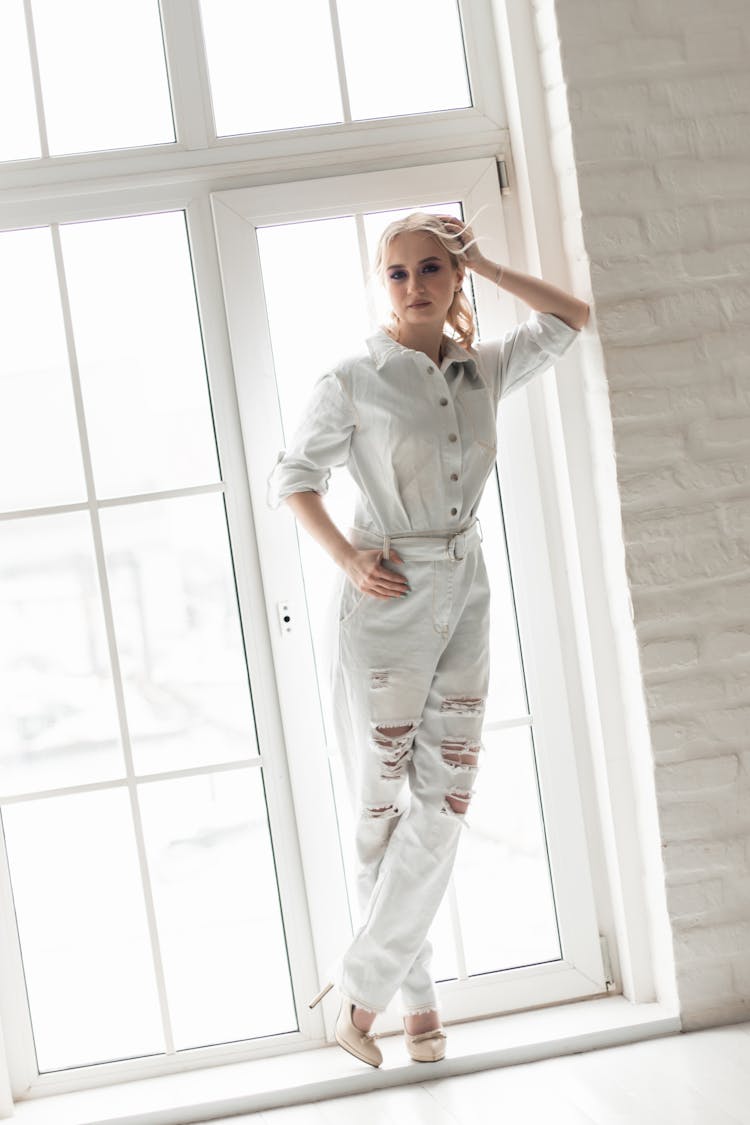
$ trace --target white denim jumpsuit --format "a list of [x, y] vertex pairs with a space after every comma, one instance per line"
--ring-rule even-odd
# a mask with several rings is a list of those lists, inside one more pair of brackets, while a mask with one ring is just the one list
[[[381, 599], [360, 592], [341, 570], [337, 586], [338, 618], [329, 675], [337, 748], [355, 810], [358, 903], [362, 923], [330, 974], [340, 992], [365, 1010], [382, 1013], [400, 987], [404, 1015], [438, 1009], [427, 934], [447, 888], [479, 763], [483, 719], [489, 679], [489, 586], [475, 513], [496, 457], [496, 419], [499, 399], [552, 365], [579, 334], [554, 314], [535, 312], [500, 339], [478, 343], [471, 352], [450, 341], [439, 369], [425, 353], [399, 345], [382, 328], [366, 340], [367, 352], [342, 361], [316, 381], [302, 422], [268, 477], [267, 503], [275, 509], [289, 493], [311, 490], [326, 494], [332, 466], [346, 465], [357, 486], [355, 516], [347, 537], [357, 547], [380, 547], [385, 566], [406, 576], [411, 590], [405, 597]], [[388, 561], [391, 542], [405, 563]]]

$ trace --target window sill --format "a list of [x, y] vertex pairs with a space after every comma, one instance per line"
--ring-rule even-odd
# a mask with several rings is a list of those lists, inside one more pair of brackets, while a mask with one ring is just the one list
[[680, 1032], [680, 1015], [657, 1003], [632, 1004], [619, 995], [445, 1026], [448, 1032], [448, 1058], [430, 1065], [411, 1062], [399, 1034], [380, 1039], [384, 1060], [382, 1068], [372, 1068], [344, 1052], [335, 1044], [254, 1061], [215, 1067], [76, 1092], [17, 1102], [12, 1120], [17, 1125], [161, 1125], [186, 1125], [214, 1118], [267, 1109], [467, 1073], [593, 1049], [608, 1047]]

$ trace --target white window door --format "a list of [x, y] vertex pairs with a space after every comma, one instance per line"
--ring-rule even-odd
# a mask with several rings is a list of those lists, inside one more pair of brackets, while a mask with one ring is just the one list
[[[220, 463], [203, 347], [185, 213], [180, 209], [0, 232], [0, 603], [0, 1013], [14, 1093], [19, 1097], [105, 1081], [118, 1072], [139, 1075], [255, 1051], [261, 1038], [299, 1033], [290, 964], [299, 964], [298, 926], [278, 887], [294, 884], [286, 869], [278, 880], [265, 781], [253, 696], [257, 689], [242, 625], [252, 637], [252, 612], [239, 619], [235, 559], [242, 561], [242, 545], [228, 535], [226, 496], [236, 477]], [[273, 823], [290, 821], [289, 812], [272, 808]]]
[[[471, 216], [487, 256], [507, 263], [509, 254], [495, 160], [486, 159], [216, 192], [212, 198], [242, 428], [271, 641], [272, 661], [285, 742], [274, 776], [289, 775], [316, 963], [295, 978], [307, 999], [326, 978], [325, 971], [354, 931], [351, 813], [333, 745], [323, 658], [337, 569], [314, 540], [296, 527], [290, 509], [268, 510], [265, 483], [279, 451], [294, 430], [315, 379], [343, 356], [359, 351], [386, 311], [367, 277], [379, 231], [395, 214], [420, 207]], [[446, 1019], [464, 1018], [594, 995], [606, 989], [555, 605], [560, 578], [554, 583], [550, 560], [557, 557], [544, 523], [528, 393], [524, 388], [500, 405], [497, 475], [490, 478], [479, 511], [492, 590], [492, 668], [483, 739], [485, 750], [471, 807], [472, 832], [463, 832], [454, 874], [430, 935], [435, 949], [433, 964]], [[503, 334], [532, 311], [485, 281], [470, 274], [481, 337]], [[343, 469], [335, 474], [327, 500], [329, 513], [344, 532], [350, 521], [354, 484]], [[383, 1018], [384, 1029], [398, 1026], [395, 1004]], [[274, 708], [278, 701], [269, 694], [255, 706]]]

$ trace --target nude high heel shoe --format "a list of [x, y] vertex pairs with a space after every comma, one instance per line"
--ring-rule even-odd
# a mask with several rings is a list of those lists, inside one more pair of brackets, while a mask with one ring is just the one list
[[413, 1035], [409, 1034], [406, 1030], [404, 1019], [404, 1034], [409, 1054], [413, 1060], [423, 1062], [439, 1061], [445, 1057], [447, 1035], [442, 1028], [434, 1029]]
[[[362, 1061], [376, 1067], [382, 1064], [382, 1053], [374, 1040], [380, 1037], [378, 1033], [363, 1032], [354, 1024], [352, 1019], [354, 1003], [350, 998], [343, 996], [335, 1027], [335, 1039], [342, 1048]], [[318, 995], [308, 1004], [311, 1009], [322, 999], [333, 986], [333, 982], [328, 982]]]

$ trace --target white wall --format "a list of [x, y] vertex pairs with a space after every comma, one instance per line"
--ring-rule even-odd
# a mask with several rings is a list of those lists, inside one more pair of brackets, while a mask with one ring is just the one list
[[685, 1029], [750, 1019], [750, 293], [750, 5], [741, 0], [533, 0], [564, 224], [569, 233], [578, 229], [590, 272], [592, 307], [601, 344], [612, 418], [627, 572], [651, 738], [660, 836], [682, 1021]]

